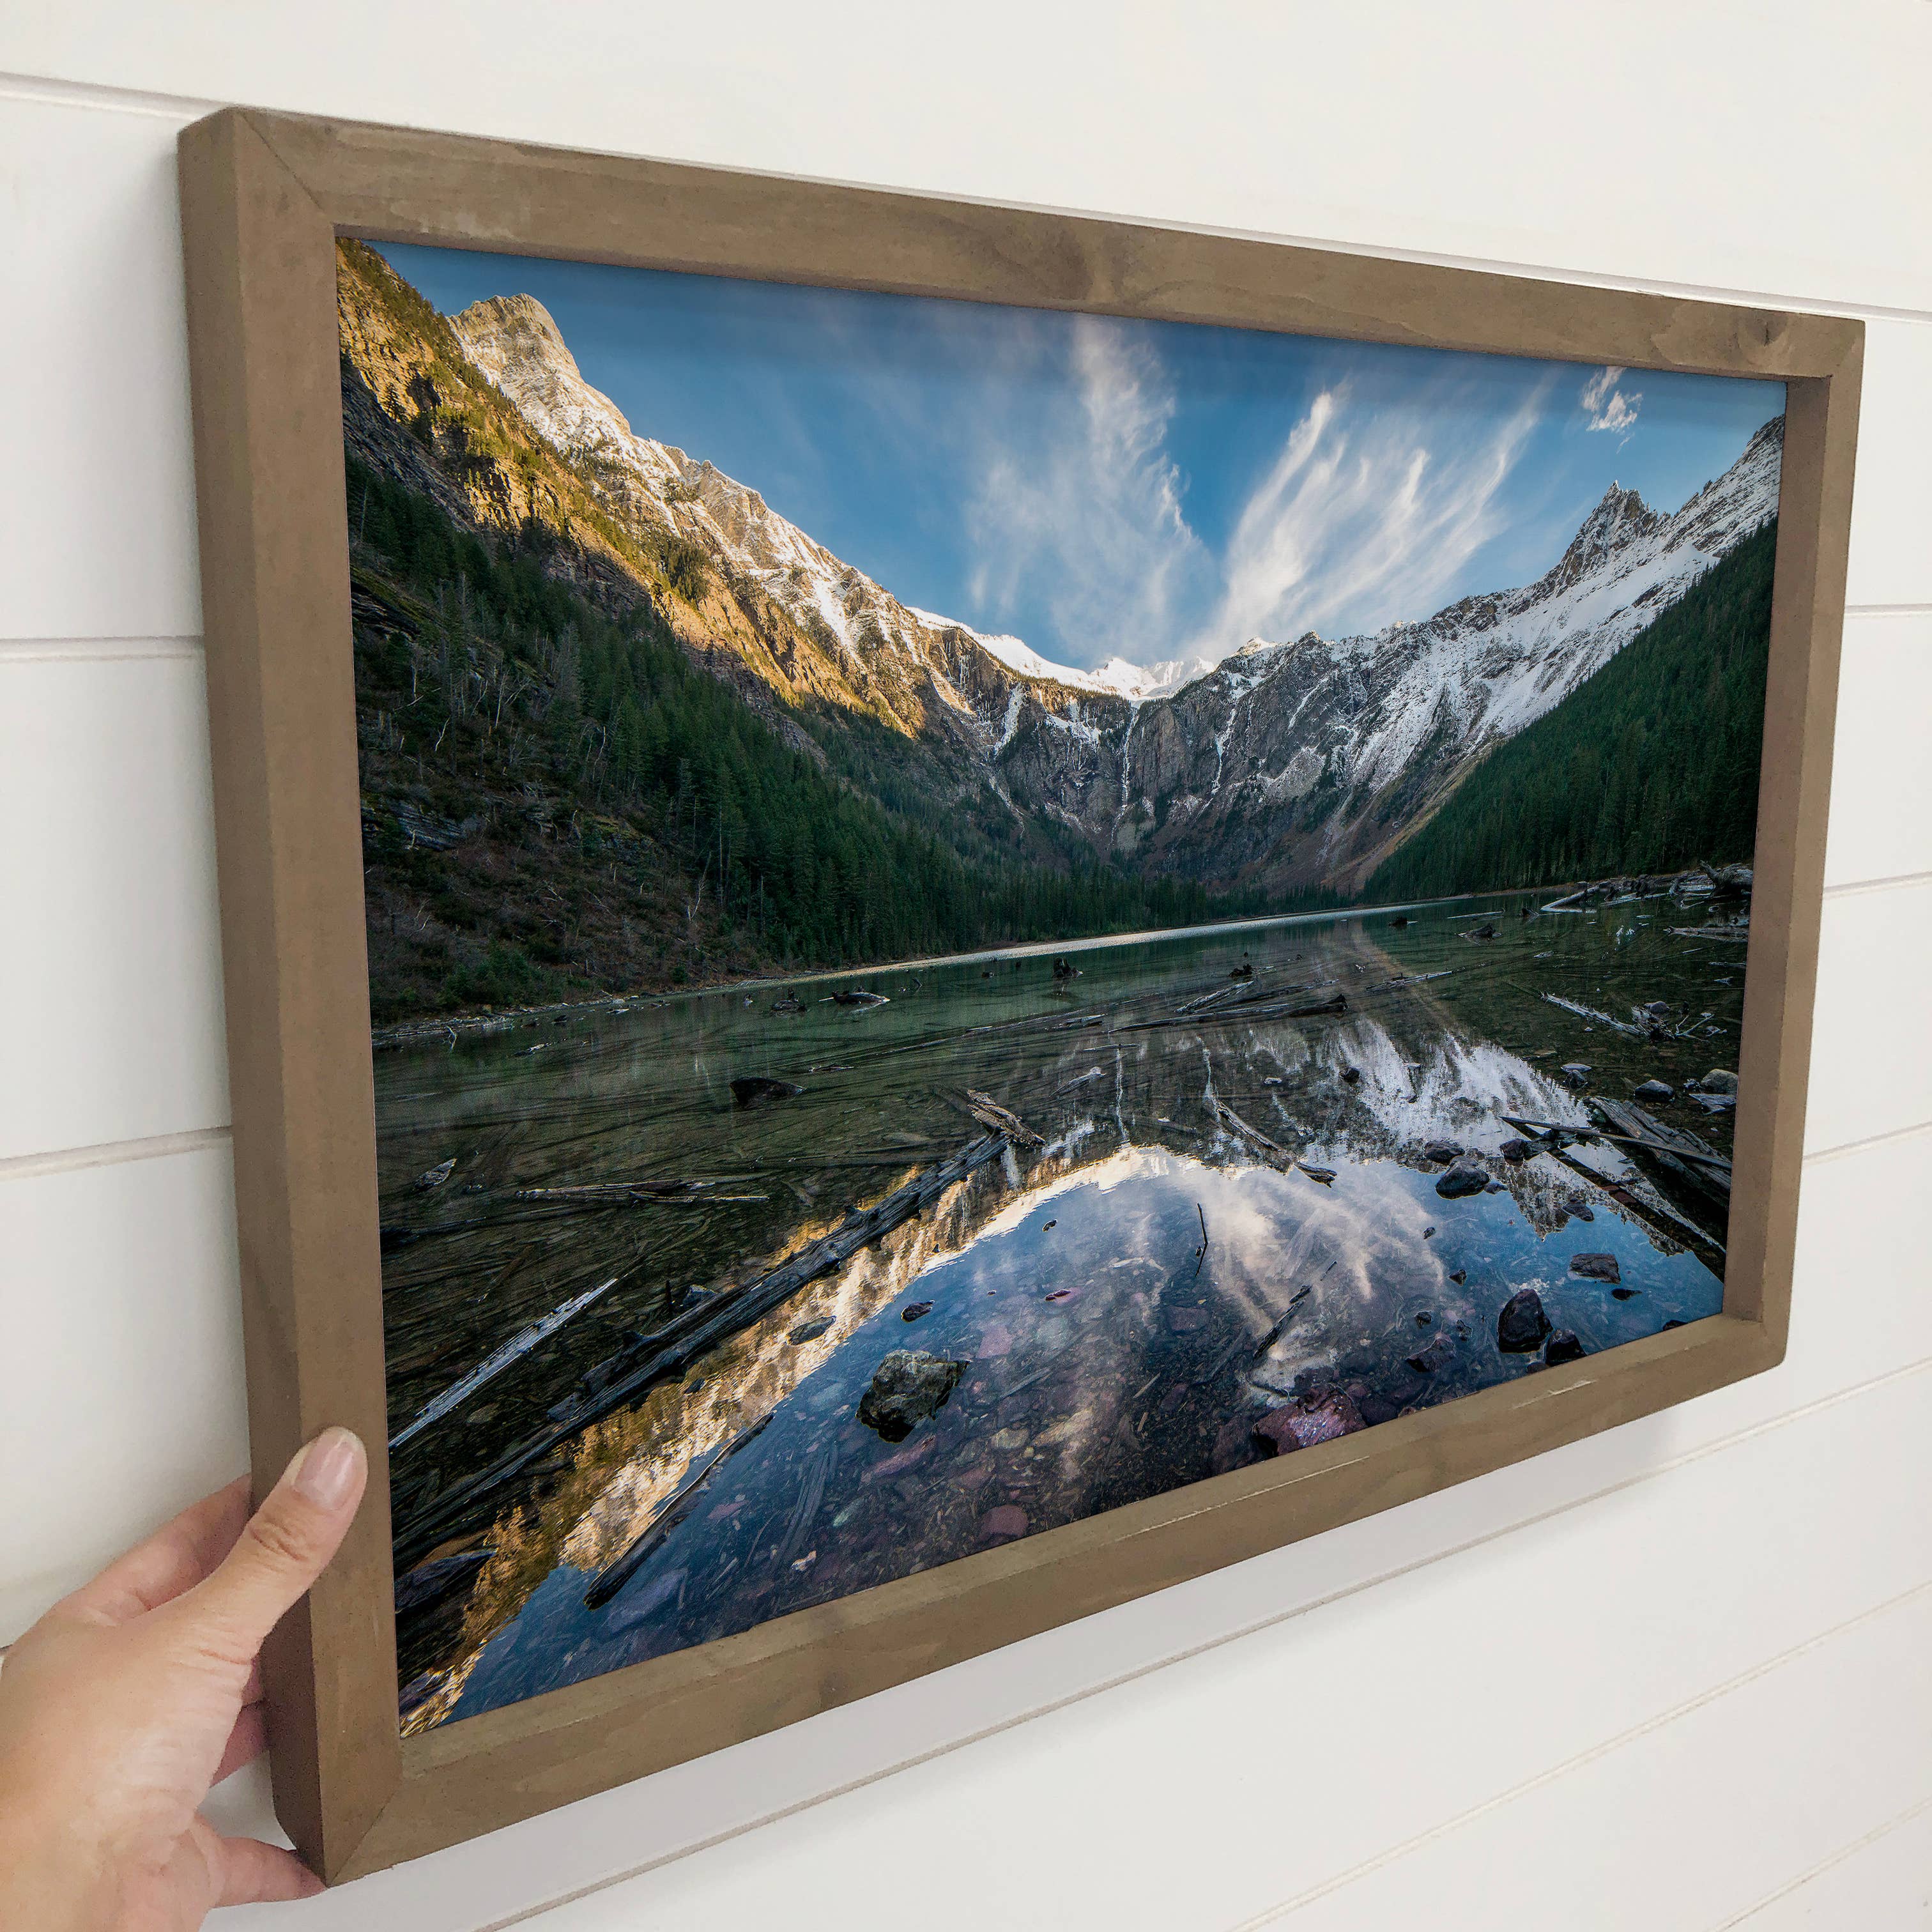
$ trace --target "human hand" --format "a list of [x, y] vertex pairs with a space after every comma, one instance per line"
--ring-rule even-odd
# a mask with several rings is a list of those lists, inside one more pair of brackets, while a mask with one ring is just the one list
[[216, 1906], [304, 1897], [322, 1886], [292, 1852], [250, 1839], [222, 1838], [196, 1814], [209, 1786], [259, 1754], [266, 1742], [257, 1654], [267, 1634], [307, 1591], [334, 1555], [359, 1505], [367, 1479], [366, 1452], [350, 1431], [332, 1428], [300, 1452], [252, 1518], [246, 1478], [197, 1503], [50, 1611], [13, 1646], [0, 1670], [0, 1922], [38, 1932], [189, 1932]]

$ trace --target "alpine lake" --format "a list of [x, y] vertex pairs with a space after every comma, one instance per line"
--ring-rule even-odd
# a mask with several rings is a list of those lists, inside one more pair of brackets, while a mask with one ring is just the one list
[[[1744, 910], [1640, 883], [1553, 902], [1546, 891], [1113, 939], [418, 1028], [375, 1055], [403, 1728], [412, 1733], [674, 1650], [1482, 1388], [1719, 1312], [1725, 1230], [1722, 1200], [1681, 1180], [1727, 1173], [1732, 1118], [1725, 1096], [1686, 1092], [1708, 1070], [1736, 1068], [1744, 979]], [[1596, 1108], [1659, 1079], [1675, 1090], [1620, 1140]], [[1642, 1122], [1696, 1136], [1709, 1159], [1659, 1164]], [[894, 1352], [914, 1352], [908, 1397], [883, 1402], [874, 1378]]]

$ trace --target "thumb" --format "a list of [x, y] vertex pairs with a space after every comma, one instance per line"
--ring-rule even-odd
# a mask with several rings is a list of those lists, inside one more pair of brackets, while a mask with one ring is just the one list
[[239, 1656], [251, 1658], [269, 1632], [315, 1582], [338, 1551], [360, 1504], [368, 1475], [366, 1451], [358, 1437], [346, 1429], [334, 1426], [323, 1432], [297, 1454], [244, 1528], [223, 1562], [182, 1602], [194, 1601], [236, 1644]]

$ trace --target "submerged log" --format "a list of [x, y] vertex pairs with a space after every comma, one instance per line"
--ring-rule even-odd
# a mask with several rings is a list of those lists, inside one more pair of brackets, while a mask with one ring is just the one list
[[969, 1111], [982, 1125], [1023, 1145], [1037, 1147], [1045, 1144], [1041, 1136], [1027, 1126], [1007, 1108], [986, 1094], [969, 1089], [965, 1094]]
[[427, 1502], [395, 1528], [398, 1561], [412, 1561], [544, 1456], [592, 1423], [637, 1402], [661, 1382], [681, 1377], [692, 1364], [914, 1215], [952, 1186], [998, 1155], [1010, 1136], [1003, 1130], [985, 1134], [916, 1176], [869, 1208], [848, 1214], [835, 1229], [772, 1270], [737, 1288], [705, 1298], [660, 1332], [660, 1342], [640, 1362], [564, 1411], [551, 1428], [504, 1454], [489, 1466]]
[[568, 1300], [511, 1337], [466, 1376], [433, 1399], [407, 1425], [388, 1438], [388, 1448], [393, 1450], [439, 1419], [597, 1300], [616, 1283], [615, 1276]]
[[733, 1455], [763, 1431], [772, 1418], [769, 1412], [714, 1450], [691, 1471], [650, 1523], [612, 1562], [598, 1572], [584, 1597], [586, 1607], [598, 1609], [616, 1596], [688, 1512], [709, 1478]]

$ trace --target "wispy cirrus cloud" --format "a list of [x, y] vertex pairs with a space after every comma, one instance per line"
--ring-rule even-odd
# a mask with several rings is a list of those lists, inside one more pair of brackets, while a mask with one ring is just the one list
[[1551, 380], [1533, 386], [1514, 412], [1495, 423], [1472, 411], [1466, 420], [1484, 425], [1472, 434], [1448, 428], [1458, 421], [1453, 396], [1438, 397], [1427, 410], [1382, 410], [1357, 397], [1346, 381], [1319, 393], [1294, 428], [1271, 469], [1250, 494], [1231, 532], [1222, 561], [1222, 594], [1194, 641], [1196, 653], [1214, 658], [1258, 635], [1276, 640], [1363, 620], [1378, 623], [1426, 614], [1444, 600], [1468, 559], [1504, 527], [1502, 490], [1543, 414]]
[[1184, 481], [1166, 443], [1178, 401], [1168, 373], [1144, 338], [1104, 316], [1076, 317], [1070, 344], [1071, 383], [1017, 382], [1013, 421], [986, 424], [978, 478], [967, 512], [976, 559], [971, 590], [982, 609], [997, 614], [1016, 609], [1026, 594], [1045, 602], [1064, 649], [1081, 662], [1166, 655], [1213, 578], [1213, 559], [1189, 524], [1184, 506]]
[[1628, 436], [1636, 422], [1642, 392], [1625, 392], [1618, 386], [1627, 371], [1621, 367], [1605, 366], [1584, 385], [1579, 399], [1588, 419], [1586, 428], [1591, 431], [1616, 433], [1621, 441]]

